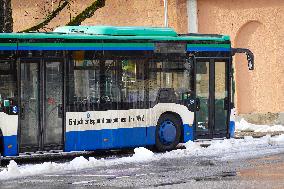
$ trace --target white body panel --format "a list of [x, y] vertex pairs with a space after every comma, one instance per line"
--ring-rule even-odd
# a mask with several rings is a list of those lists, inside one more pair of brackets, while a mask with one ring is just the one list
[[5, 136], [10, 136], [17, 135], [18, 129], [18, 115], [9, 115], [3, 112], [0, 112], [0, 127], [2, 131], [4, 137]]
[[231, 108], [230, 121], [231, 121], [235, 122], [236, 116], [236, 110], [234, 107], [232, 110]]
[[66, 132], [71, 131], [79, 131], [96, 130], [109, 129], [126, 128], [143, 127], [152, 126], [156, 126], [159, 118], [161, 114], [168, 111], [176, 113], [182, 118], [183, 124], [187, 124], [192, 125], [194, 118], [194, 113], [189, 111], [186, 106], [178, 104], [172, 103], [160, 103], [149, 109], [141, 109], [119, 110], [98, 111], [78, 112], [66, 112]]

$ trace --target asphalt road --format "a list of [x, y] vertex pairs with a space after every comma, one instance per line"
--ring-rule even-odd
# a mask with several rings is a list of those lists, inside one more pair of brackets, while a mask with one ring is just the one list
[[39, 176], [16, 179], [12, 180], [0, 181], [0, 188], [28, 188], [35, 189], [53, 188], [57, 189], [97, 188], [259, 188], [284, 188], [284, 153], [275, 155], [262, 157], [260, 158], [224, 161], [214, 157], [195, 157], [185, 158], [163, 159], [141, 163], [131, 163], [116, 165], [105, 167], [99, 167], [77, 171], [48, 174]]

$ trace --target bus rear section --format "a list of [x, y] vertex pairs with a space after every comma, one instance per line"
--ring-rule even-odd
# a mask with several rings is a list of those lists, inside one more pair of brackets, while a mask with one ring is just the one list
[[[2, 147], [1, 153], [5, 156], [15, 156], [20, 153], [42, 151], [90, 151], [100, 149], [117, 149], [141, 146], [154, 146], [161, 151], [166, 151], [174, 149], [178, 143], [199, 139], [228, 138], [233, 135], [233, 127], [234, 123], [230, 118], [232, 103], [232, 51], [229, 38], [225, 36], [212, 36], [196, 35], [178, 36], [173, 30], [162, 28], [154, 28], [82, 27], [79, 31], [93, 32], [91, 36], [83, 33], [73, 34], [77, 27], [63, 28], [66, 34], [15, 34], [7, 41], [8, 34], [2, 36], [0, 55], [1, 55], [0, 74], [2, 84], [0, 88], [1, 101], [0, 124]], [[106, 30], [110, 32], [106, 37], [102, 32]], [[125, 36], [126, 30], [130, 34]]]

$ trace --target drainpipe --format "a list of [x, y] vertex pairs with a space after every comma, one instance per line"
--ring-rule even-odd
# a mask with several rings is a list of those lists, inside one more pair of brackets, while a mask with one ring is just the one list
[[197, 5], [197, 0], [187, 0], [187, 7], [188, 23], [188, 33], [198, 33], [198, 18], [197, 14], [198, 10]]
[[165, 27], [168, 27], [168, 1], [166, 0], [164, 0], [164, 21]]

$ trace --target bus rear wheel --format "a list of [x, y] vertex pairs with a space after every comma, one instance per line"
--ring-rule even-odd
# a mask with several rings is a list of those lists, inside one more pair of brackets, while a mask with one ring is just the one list
[[165, 113], [167, 114], [164, 114], [159, 118], [158, 123], [156, 128], [155, 139], [155, 146], [158, 151], [169, 151], [174, 149], [178, 144], [180, 140], [181, 134], [181, 128], [182, 122], [178, 117], [173, 114], [169, 113]]

